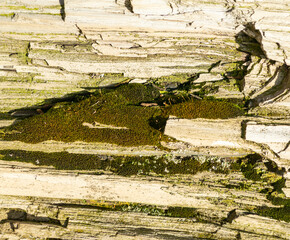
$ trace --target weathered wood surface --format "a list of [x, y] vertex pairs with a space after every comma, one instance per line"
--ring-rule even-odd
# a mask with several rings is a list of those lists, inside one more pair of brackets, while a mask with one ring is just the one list
[[[42, 110], [56, 98], [70, 97], [71, 93], [89, 91], [126, 82], [149, 83], [156, 85], [160, 91], [176, 91], [181, 84], [192, 86], [189, 92], [194, 98], [199, 91], [206, 97], [224, 98], [247, 102], [248, 113], [256, 115], [227, 120], [183, 119], [169, 118], [164, 133], [179, 140], [161, 143], [167, 148], [161, 150], [151, 146], [123, 147], [110, 144], [74, 142], [68, 143], [50, 141], [34, 144], [12, 141], [0, 141], [0, 151], [9, 149], [32, 151], [81, 153], [85, 154], [135, 156], [187, 156], [198, 155], [202, 156], [239, 157], [255, 152], [276, 162], [281, 169], [285, 185], [280, 196], [289, 201], [290, 191], [289, 159], [290, 71], [289, 0], [264, 1], [225, 0], [221, 1], [165, 0], [152, 1], [134, 0], [129, 1], [121, 0], [84, 1], [80, 0], [40, 0], [36, 1], [22, 0], [17, 1], [7, 0], [0, 5], [0, 138], [4, 133], [1, 128], [14, 123], [16, 116], [43, 114]], [[289, 222], [254, 214], [252, 210], [257, 207], [278, 208], [259, 191], [273, 188], [270, 182], [249, 180], [240, 172], [232, 172], [228, 175], [211, 172], [204, 172], [193, 175], [146, 175], [125, 177], [106, 172], [98, 176], [95, 172], [73, 171], [57, 171], [53, 168], [21, 163], [0, 161], [0, 239], [177, 239], [290, 239]], [[170, 211], [179, 211], [181, 207], [188, 207], [193, 215], [169, 216]], [[20, 109], [33, 106], [29, 111]], [[263, 163], [260, 172], [266, 171]], [[117, 207], [124, 204], [123, 210]]]
[[[194, 176], [144, 177], [120, 177], [109, 175], [96, 176], [73, 172], [59, 172], [45, 167], [37, 168], [28, 164], [2, 162], [0, 170], [1, 198], [1, 225], [0, 232], [2, 238], [25, 239], [37, 238], [88, 239], [180, 239], [205, 238], [212, 239], [257, 239], [286, 239], [290, 237], [289, 223], [281, 222], [249, 213], [247, 209], [258, 206], [273, 206], [265, 197], [257, 192], [263, 186], [246, 179], [240, 174], [236, 173], [227, 175], [223, 174], [200, 173]], [[181, 217], [162, 216], [160, 209], [177, 209], [176, 213]], [[225, 188], [227, 184], [238, 185], [242, 182], [250, 187], [246, 189]], [[236, 215], [232, 220], [228, 220], [229, 212], [238, 208]], [[178, 213], [181, 207], [195, 210], [190, 214], [185, 211]], [[122, 210], [117, 208], [121, 204], [125, 205]]]

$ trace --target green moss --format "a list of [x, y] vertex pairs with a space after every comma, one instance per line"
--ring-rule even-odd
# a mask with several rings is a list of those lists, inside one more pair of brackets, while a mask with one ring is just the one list
[[290, 198], [286, 198], [285, 194], [281, 191], [277, 191], [274, 189], [270, 189], [267, 194], [267, 199], [271, 201], [274, 205], [286, 206], [290, 207]]
[[258, 168], [257, 167], [258, 163], [262, 162], [262, 157], [258, 154], [254, 153], [256, 154], [251, 154], [244, 158], [241, 158], [239, 161], [240, 167], [242, 172], [246, 178], [251, 180], [256, 181], [262, 180], [262, 174], [266, 172], [262, 171]]
[[181, 207], [169, 207], [166, 211], [167, 215], [171, 217], [183, 217], [190, 218], [197, 217], [198, 215], [197, 210], [193, 208]]
[[[161, 97], [158, 90], [151, 85], [133, 84], [123, 84], [118, 87], [110, 89], [100, 89], [93, 93], [88, 93], [78, 100], [75, 99], [69, 104], [64, 105], [60, 108], [53, 107], [47, 113], [29, 118], [15, 124], [7, 129], [7, 133], [14, 130], [14, 134], [5, 134], [5, 140], [17, 140], [29, 143], [36, 143], [48, 140], [62, 141], [67, 142], [81, 141], [90, 142], [104, 142], [127, 146], [153, 145], [161, 147], [160, 140], [167, 140], [167, 136], [162, 135], [168, 116], [173, 115], [183, 118], [207, 118], [211, 119], [236, 117], [244, 114], [243, 111], [236, 105], [228, 102], [208, 99], [202, 100], [192, 99], [186, 92], [177, 94], [165, 94]], [[88, 123], [92, 125], [96, 123], [113, 126], [113, 127], [102, 128], [85, 126], [84, 123]], [[143, 107], [139, 104], [145, 102], [156, 102], [160, 105], [153, 107]], [[33, 82], [35, 77], [31, 75], [27, 81]], [[37, 94], [51, 94], [46, 91], [42, 93], [38, 91]], [[30, 90], [29, 94], [33, 94], [35, 90]], [[163, 104], [168, 106], [162, 107]]]
[[31, 59], [28, 56], [30, 48], [30, 43], [27, 43], [26, 47], [21, 52], [20, 50], [17, 54], [18, 59], [24, 64], [26, 64], [31, 63]]
[[224, 186], [229, 189], [233, 189], [246, 190], [250, 190], [252, 186], [252, 183], [248, 182], [241, 182], [233, 184], [229, 183], [223, 183]]
[[202, 161], [197, 156], [187, 157], [177, 157], [173, 159], [169, 159], [165, 156], [158, 157], [152, 156], [109, 156], [85, 154], [73, 154], [65, 152], [46, 153], [42, 152], [33, 152], [18, 150], [0, 150], [2, 160], [11, 161], [19, 161], [32, 163], [36, 165], [54, 166], [56, 169], [73, 170], [92, 170], [109, 171], [123, 176], [140, 175], [150, 175], [187, 174], [193, 175], [201, 171], [210, 171], [222, 173], [228, 173], [229, 168], [224, 159], [213, 157], [207, 157], [207, 159]]
[[70, 154], [66, 152], [47, 153], [39, 152], [31, 152], [19, 150], [1, 150], [2, 158], [3, 160], [12, 161], [28, 162], [37, 165], [53, 166], [57, 169], [74, 170], [82, 170], [95, 169], [102, 168], [100, 158], [93, 155], [77, 154]]
[[45, 8], [50, 9], [61, 9], [61, 5], [53, 5], [49, 6], [45, 6]]
[[286, 222], [290, 222], [290, 206], [286, 206], [282, 207], [260, 207], [256, 209], [255, 210], [256, 213], [260, 215], [272, 218], [279, 220], [285, 221]]
[[186, 102], [169, 106], [166, 109], [168, 114], [171, 115], [177, 116], [177, 117], [190, 119], [195, 118], [221, 119], [225, 119], [240, 116], [244, 114], [243, 110], [237, 106], [233, 104], [225, 102], [213, 100], [194, 100]]
[[124, 85], [116, 89], [115, 93], [118, 95], [123, 96], [128, 104], [138, 104], [142, 102], [151, 102], [158, 97], [159, 97], [159, 92], [157, 89], [150, 85], [147, 86], [139, 84], [127, 84], [129, 85]]
[[252, 180], [256, 181], [261, 180], [261, 173], [257, 170], [259, 169], [255, 169], [254, 167], [255, 166], [250, 163], [244, 163], [244, 161], [241, 165], [241, 169], [245, 177]]
[[72, 204], [61, 203], [56, 205], [66, 208], [68, 207], [75, 208], [86, 208], [97, 209], [101, 211], [113, 211], [128, 212], [132, 212], [141, 213], [153, 216], [157, 216], [172, 217], [177, 218], [190, 219], [188, 220], [194, 219], [195, 222], [218, 223], [220, 219], [213, 219], [210, 217], [205, 215], [201, 215], [196, 208], [173, 206], [169, 207], [157, 205], [153, 205], [137, 203], [127, 202], [111, 202], [107, 201], [87, 200], [82, 201], [76, 201]]
[[[224, 73], [221, 74], [226, 77], [228, 79], [232, 79], [232, 78], [237, 80], [240, 81], [244, 79], [244, 77], [247, 73], [246, 67], [243, 64], [245, 63], [242, 61], [238, 61], [240, 62], [235, 62], [228, 64], [225, 65], [226, 68]], [[240, 90], [242, 87], [242, 86], [240, 86]], [[241, 81], [240, 84], [241, 85]]]
[[[284, 177], [280, 175], [283, 171], [274, 163], [268, 162], [270, 161], [264, 163], [261, 156], [257, 154], [251, 154], [244, 158], [241, 159], [237, 162], [240, 164], [241, 170], [246, 178], [256, 181], [261, 181], [267, 184], [267, 186], [259, 192], [266, 194], [267, 199], [271, 201], [275, 205], [285, 206], [290, 207], [290, 199], [286, 197], [282, 190], [285, 186], [286, 181]], [[265, 165], [266, 169], [258, 167], [262, 163]]]
[[[6, 136], [6, 140], [18, 140], [33, 143], [41, 142], [47, 140], [52, 140], [68, 142], [78, 141], [95, 142], [104, 142], [117, 144], [126, 146], [143, 145], [159, 145], [160, 135], [159, 131], [150, 126], [149, 120], [156, 115], [160, 114], [160, 108], [146, 108], [134, 105], [142, 101], [149, 101], [154, 99], [159, 93], [150, 86], [145, 86], [138, 84], [130, 84], [119, 87], [115, 90], [106, 90], [98, 92], [79, 102], [64, 107], [59, 109], [52, 109], [45, 114], [32, 117], [12, 126], [9, 130], [15, 130], [20, 132], [20, 134], [12, 134]], [[113, 126], [126, 128], [127, 129], [96, 128], [90, 128], [83, 125], [84, 122], [92, 124], [96, 122]]]
[[10, 18], [16, 15], [15, 14], [13, 11], [12, 13], [4, 14], [0, 14], [0, 16], [9, 17]]
[[120, 202], [114, 202], [90, 200], [84, 200], [86, 201], [79, 204], [57, 204], [63, 207], [71, 207], [75, 208], [79, 207], [83, 207], [95, 209], [98, 209], [102, 211], [114, 211], [129, 212], [133, 212], [144, 213], [153, 216], [177, 217], [180, 218], [194, 218], [198, 220], [199, 214], [195, 208], [183, 207], [167, 207], [155, 205], [142, 204], [138, 203]]
[[32, 8], [22, 5], [24, 6], [18, 5], [12, 6], [12, 5], [10, 6], [3, 6], [6, 8], [13, 10], [24, 10], [35, 11], [40, 9], [38, 8]]
[[12, 116], [10, 116], [12, 115], [6, 112], [0, 112], [0, 120], [12, 120], [16, 118]]
[[113, 211], [132, 212], [138, 212], [145, 213], [149, 215], [158, 216], [166, 216], [166, 214], [165, 209], [159, 207], [155, 205], [148, 205], [137, 203], [133, 203], [113, 202], [114, 203], [106, 202], [108, 203], [94, 201], [90, 201], [90, 206], [102, 210]]
[[139, 174], [143, 174], [147, 175], [151, 173], [162, 174], [160, 175], [169, 174], [194, 174], [204, 169], [201, 163], [193, 157], [193, 158], [176, 159], [178, 163], [171, 161], [167, 161], [163, 158], [147, 157], [142, 160], [139, 158], [130, 158], [126, 157], [119, 161], [112, 163], [111, 167], [112, 167], [113, 171], [121, 175], [127, 176]]
[[172, 83], [174, 82], [183, 83], [187, 81], [188, 79], [192, 77], [191, 74], [184, 74], [180, 73], [178, 74], [174, 74], [167, 76], [163, 76], [154, 80], [154, 82], [158, 84], [162, 84], [164, 82]]

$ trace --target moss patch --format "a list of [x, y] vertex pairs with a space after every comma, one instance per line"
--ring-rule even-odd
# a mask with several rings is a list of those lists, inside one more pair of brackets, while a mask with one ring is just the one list
[[16, 15], [15, 14], [13, 11], [12, 13], [2, 14], [0, 14], [0, 16], [12, 18], [12, 17]]
[[256, 154], [251, 154], [246, 157], [239, 160], [238, 162], [240, 165], [241, 170], [246, 178], [256, 181], [262, 181], [268, 185], [260, 192], [266, 194], [267, 199], [271, 201], [275, 205], [281, 206], [272, 208], [268, 207], [258, 207], [254, 209], [257, 214], [268, 217], [289, 222], [290, 199], [286, 197], [282, 190], [285, 186], [285, 178], [280, 175], [283, 171], [282, 169], [278, 167], [275, 163], [271, 161], [265, 162], [260, 155]]
[[31, 59], [28, 57], [30, 48], [30, 43], [27, 43], [27, 44], [24, 50], [23, 48], [21, 52], [20, 50], [17, 54], [17, 56], [20, 62], [24, 64], [26, 64], [31, 63]]
[[235, 105], [227, 102], [218, 101], [210, 100], [191, 100], [186, 102], [170, 106], [167, 107], [167, 111], [169, 115], [173, 115], [181, 118], [185, 118], [189, 119], [194, 118], [221, 119], [231, 118], [243, 115], [244, 113], [242, 109]]
[[290, 222], [290, 206], [286, 206], [282, 207], [272, 207], [274, 208], [268, 207], [261, 207], [256, 209], [255, 212], [260, 215], [272, 218], [279, 220], [285, 221], [286, 222]]
[[16, 119], [8, 113], [6, 112], [0, 112], [0, 120], [11, 120]]
[[79, 154], [73, 154], [65, 152], [46, 153], [42, 152], [32, 152], [20, 150], [0, 150], [1, 160], [12, 161], [19, 161], [32, 163], [38, 165], [54, 166], [57, 170], [96, 170], [109, 171], [123, 176], [140, 175], [147, 175], [188, 174], [195, 174], [201, 171], [211, 171], [221, 173], [228, 173], [230, 168], [225, 159], [214, 157], [206, 157], [203, 159], [197, 156], [185, 157], [178, 157], [172, 158], [168, 156], [163, 156], [159, 157], [153, 156], [109, 156], [101, 155]]
[[22, 10], [35, 11], [40, 9], [38, 8], [32, 8], [22, 5], [24, 6], [18, 5], [13, 5], [9, 6], [3, 6], [6, 8], [13, 10]]
[[171, 84], [175, 83], [176, 85], [187, 82], [188, 81], [192, 79], [192, 74], [178, 73], [180, 74], [173, 74], [168, 76], [164, 76], [154, 79], [153, 78], [153, 82], [157, 85], [161, 87], [167, 87], [165, 86]]
[[[8, 132], [12, 130], [18, 131], [18, 134], [10, 134], [6, 135], [5, 140], [19, 140], [24, 142], [35, 143], [47, 140], [52, 140], [68, 142], [80, 141], [93, 142], [104, 142], [117, 144], [126, 146], [143, 145], [158, 145], [160, 138], [160, 132], [149, 125], [149, 119], [161, 113], [159, 108], [147, 108], [136, 105], [142, 101], [152, 101], [160, 94], [152, 87], [139, 84], [130, 84], [121, 86], [115, 90], [101, 90], [81, 101], [55, 109], [55, 108], [50, 109], [47, 113], [26, 119], [8, 128]], [[90, 128], [82, 125], [84, 122], [92, 124], [96, 122], [119, 127], [124, 127], [128, 129], [95, 128]]]
[[[243, 111], [236, 105], [226, 102], [214, 100], [199, 100], [191, 99], [189, 95], [181, 94], [172, 97], [159, 97], [159, 91], [151, 85], [133, 84], [124, 84], [120, 86], [112, 89], [100, 89], [93, 93], [87, 93], [77, 99], [73, 99], [69, 104], [56, 105], [44, 114], [42, 114], [25, 119], [7, 128], [4, 140], [17, 140], [29, 143], [36, 143], [49, 140], [68, 142], [80, 141], [91, 142], [103, 142], [127, 146], [131, 146], [152, 145], [161, 147], [160, 140], [166, 141], [167, 137], [162, 133], [169, 115], [174, 115], [181, 118], [201, 118], [220, 119], [235, 117], [243, 115]], [[153, 107], [144, 107], [139, 104], [143, 102], [156, 102], [160, 104]], [[102, 128], [85, 126], [84, 123], [95, 125], [101, 124], [113, 126], [112, 127]], [[160, 105], [169, 103], [170, 105], [164, 107]], [[175, 105], [174, 102], [180, 102]]]
[[186, 218], [188, 219], [193, 218], [201, 221], [205, 221], [199, 218], [199, 214], [195, 208], [183, 207], [166, 207], [154, 205], [142, 204], [138, 203], [120, 202], [107, 202], [102, 201], [102, 202], [94, 200], [85, 200], [84, 202], [80, 202], [80, 204], [56, 204], [62, 207], [83, 208], [87, 208], [98, 209], [104, 211], [114, 211], [129, 212], [133, 212], [144, 213], [153, 216], [162, 216], [171, 217]]

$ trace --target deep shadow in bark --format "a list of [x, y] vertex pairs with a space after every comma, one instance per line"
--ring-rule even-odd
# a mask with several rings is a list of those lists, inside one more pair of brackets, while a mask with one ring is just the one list
[[262, 38], [261, 33], [257, 30], [255, 29], [254, 24], [250, 23], [245, 26], [245, 29], [236, 34], [235, 39], [239, 46], [238, 50], [248, 53], [252, 55], [261, 57], [262, 58], [266, 58], [266, 55], [261, 45]]
[[66, 14], [65, 11], [65, 4], [64, 0], [59, 0], [59, 3], [61, 7], [60, 12], [61, 16], [63, 21], [65, 21]]
[[125, 6], [132, 14], [133, 12], [133, 7], [130, 0], [125, 0]]
[[7, 218], [1, 221], [0, 223], [9, 222], [12, 224], [10, 225], [14, 227], [13, 222], [14, 221], [20, 221], [34, 223], [42, 223], [55, 225], [63, 227], [67, 227], [69, 219], [68, 218], [64, 221], [63, 225], [60, 221], [60, 220], [54, 218], [37, 216], [30, 214], [28, 214], [25, 210], [21, 209], [10, 209], [7, 213]]

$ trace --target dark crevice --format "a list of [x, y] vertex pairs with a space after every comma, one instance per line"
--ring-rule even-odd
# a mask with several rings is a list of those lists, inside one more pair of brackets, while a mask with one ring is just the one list
[[133, 7], [131, 3], [131, 0], [125, 0], [125, 6], [132, 14], [133, 12]]
[[241, 138], [246, 139], [246, 132], [247, 122], [250, 120], [243, 120], [241, 123]]
[[281, 154], [279, 153], [286, 151], [290, 145], [290, 141], [288, 141], [288, 142], [282, 150], [277, 153]]
[[209, 74], [210, 73], [212, 69], [220, 65], [221, 61], [221, 60], [215, 63], [211, 64], [210, 68], [208, 70]]
[[65, 4], [64, 0], [59, 0], [59, 3], [61, 7], [60, 12], [61, 17], [64, 22], [66, 17], [65, 8]]
[[165, 128], [166, 124], [167, 121], [169, 116], [163, 115], [165, 116], [159, 115], [161, 116], [152, 117], [154, 118], [149, 119], [149, 125], [154, 128], [158, 130], [163, 133], [164, 133]]
[[[265, 88], [271, 82], [275, 79], [277, 79], [274, 87], [272, 87], [267, 90], [254, 98], [255, 99], [248, 100], [246, 108], [253, 108], [258, 106], [262, 103], [266, 102], [270, 103], [276, 99], [283, 96], [290, 91], [285, 90], [290, 88], [289, 68], [286, 64], [282, 65], [276, 72], [274, 76], [265, 84]], [[263, 48], [262, 43], [263, 36], [261, 32], [255, 28], [255, 23], [249, 23], [244, 26], [245, 29], [239, 32], [235, 37], [236, 41], [239, 45], [238, 50], [248, 53], [250, 57], [252, 55], [261, 58], [267, 59], [267, 55]], [[271, 65], [275, 63], [269, 59], [269, 60]], [[246, 70], [245, 73], [251, 70]]]
[[251, 106], [254, 107], [259, 106], [259, 104], [265, 102], [269, 102], [269, 103], [275, 99], [276, 98], [286, 94], [289, 92], [290, 84], [290, 79], [289, 75], [290, 75], [289, 67], [285, 64], [283, 66], [279, 68], [277, 74], [276, 79], [276, 85], [273, 87], [262, 93], [253, 99], [251, 101]]
[[261, 43], [262, 37], [260, 32], [254, 28], [254, 24], [250, 23], [246, 25], [244, 30], [240, 31], [235, 37], [236, 41], [239, 45], [239, 46], [238, 50], [244, 52], [248, 53], [252, 55], [257, 56], [261, 58], [267, 58], [265, 53], [261, 45]]
[[14, 225], [13, 221], [19, 221], [35, 223], [42, 223], [55, 225], [63, 227], [67, 227], [68, 225], [69, 218], [66, 219], [63, 224], [58, 219], [47, 217], [43, 217], [37, 216], [30, 214], [28, 214], [25, 210], [21, 209], [12, 209], [7, 212], [7, 219], [5, 219], [1, 221], [0, 222], [1, 223], [9, 222], [11, 226], [12, 230], [17, 228]]
[[64, 95], [63, 97], [57, 98], [53, 98], [44, 100], [44, 102], [38, 105], [30, 106], [32, 107], [27, 107], [16, 109], [9, 111], [9, 114], [14, 117], [21, 118], [25, 118], [45, 113], [54, 106], [58, 104], [67, 104], [81, 101], [88, 97], [92, 94], [88, 91], [84, 90], [84, 91], [77, 92]]
[[78, 30], [79, 30], [79, 34], [78, 37], [84, 36], [83, 37], [87, 40], [88, 40], [86, 36], [83, 32], [81, 28], [76, 24], [75, 25]]

